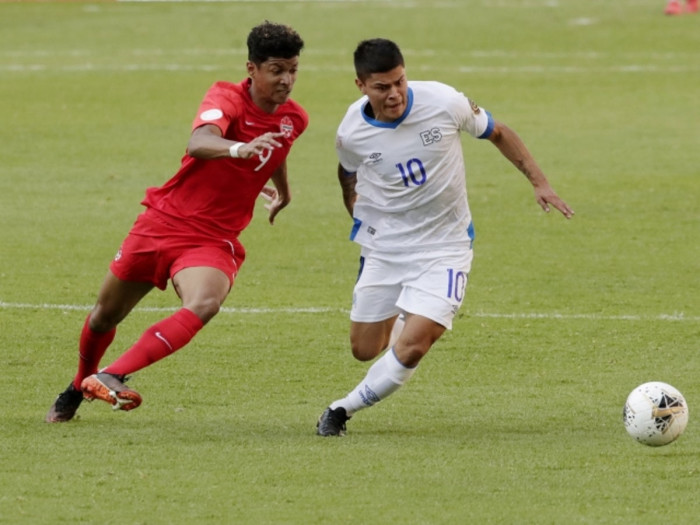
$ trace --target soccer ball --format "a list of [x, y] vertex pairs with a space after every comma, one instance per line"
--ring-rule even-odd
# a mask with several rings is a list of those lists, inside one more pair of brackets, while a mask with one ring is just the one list
[[637, 387], [629, 394], [623, 409], [623, 421], [627, 431], [638, 442], [651, 446], [659, 446], [666, 445], [676, 440], [685, 430], [688, 420], [688, 408], [685, 398], [677, 389], [670, 385], [662, 382], [648, 382]]

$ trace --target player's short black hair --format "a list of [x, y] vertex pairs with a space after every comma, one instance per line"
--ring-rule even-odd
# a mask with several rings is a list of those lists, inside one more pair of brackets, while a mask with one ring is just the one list
[[274, 23], [267, 20], [252, 29], [247, 38], [248, 56], [248, 60], [258, 65], [264, 62], [270, 58], [278, 58], [289, 59], [298, 56], [304, 46], [304, 42], [298, 33], [293, 29], [286, 25]]
[[404, 58], [397, 44], [390, 40], [379, 38], [364, 40], [359, 43], [354, 53], [354, 64], [357, 77], [361, 80], [365, 79], [373, 73], [381, 73], [389, 71], [399, 66], [404, 66]]

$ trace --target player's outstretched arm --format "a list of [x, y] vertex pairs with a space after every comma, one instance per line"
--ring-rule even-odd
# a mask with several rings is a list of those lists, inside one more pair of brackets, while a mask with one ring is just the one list
[[343, 202], [350, 216], [353, 217], [354, 204], [357, 198], [357, 195], [355, 191], [355, 187], [357, 182], [357, 177], [356, 173], [347, 173], [339, 162], [338, 167], [338, 178], [342, 191]]
[[551, 187], [546, 177], [517, 133], [503, 123], [495, 122], [494, 129], [489, 139], [509, 161], [515, 165], [528, 179], [533, 186], [537, 202], [545, 212], [550, 212], [550, 205], [560, 211], [568, 220], [574, 215], [574, 211], [561, 199]]

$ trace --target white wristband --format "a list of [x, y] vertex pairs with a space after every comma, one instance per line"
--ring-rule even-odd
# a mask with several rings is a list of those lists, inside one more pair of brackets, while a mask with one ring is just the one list
[[246, 143], [241, 142], [237, 142], [230, 146], [229, 151], [231, 157], [234, 158], [238, 158], [240, 157], [239, 152], [240, 147], [244, 145]]

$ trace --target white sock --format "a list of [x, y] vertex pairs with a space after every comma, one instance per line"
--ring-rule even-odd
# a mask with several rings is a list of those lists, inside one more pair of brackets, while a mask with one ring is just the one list
[[388, 351], [370, 367], [364, 379], [343, 399], [335, 401], [330, 406], [331, 410], [340, 407], [345, 408], [347, 415], [351, 416], [357, 411], [367, 408], [384, 399], [401, 387], [415, 372], [415, 368], [407, 368], [399, 362], [392, 348]]

